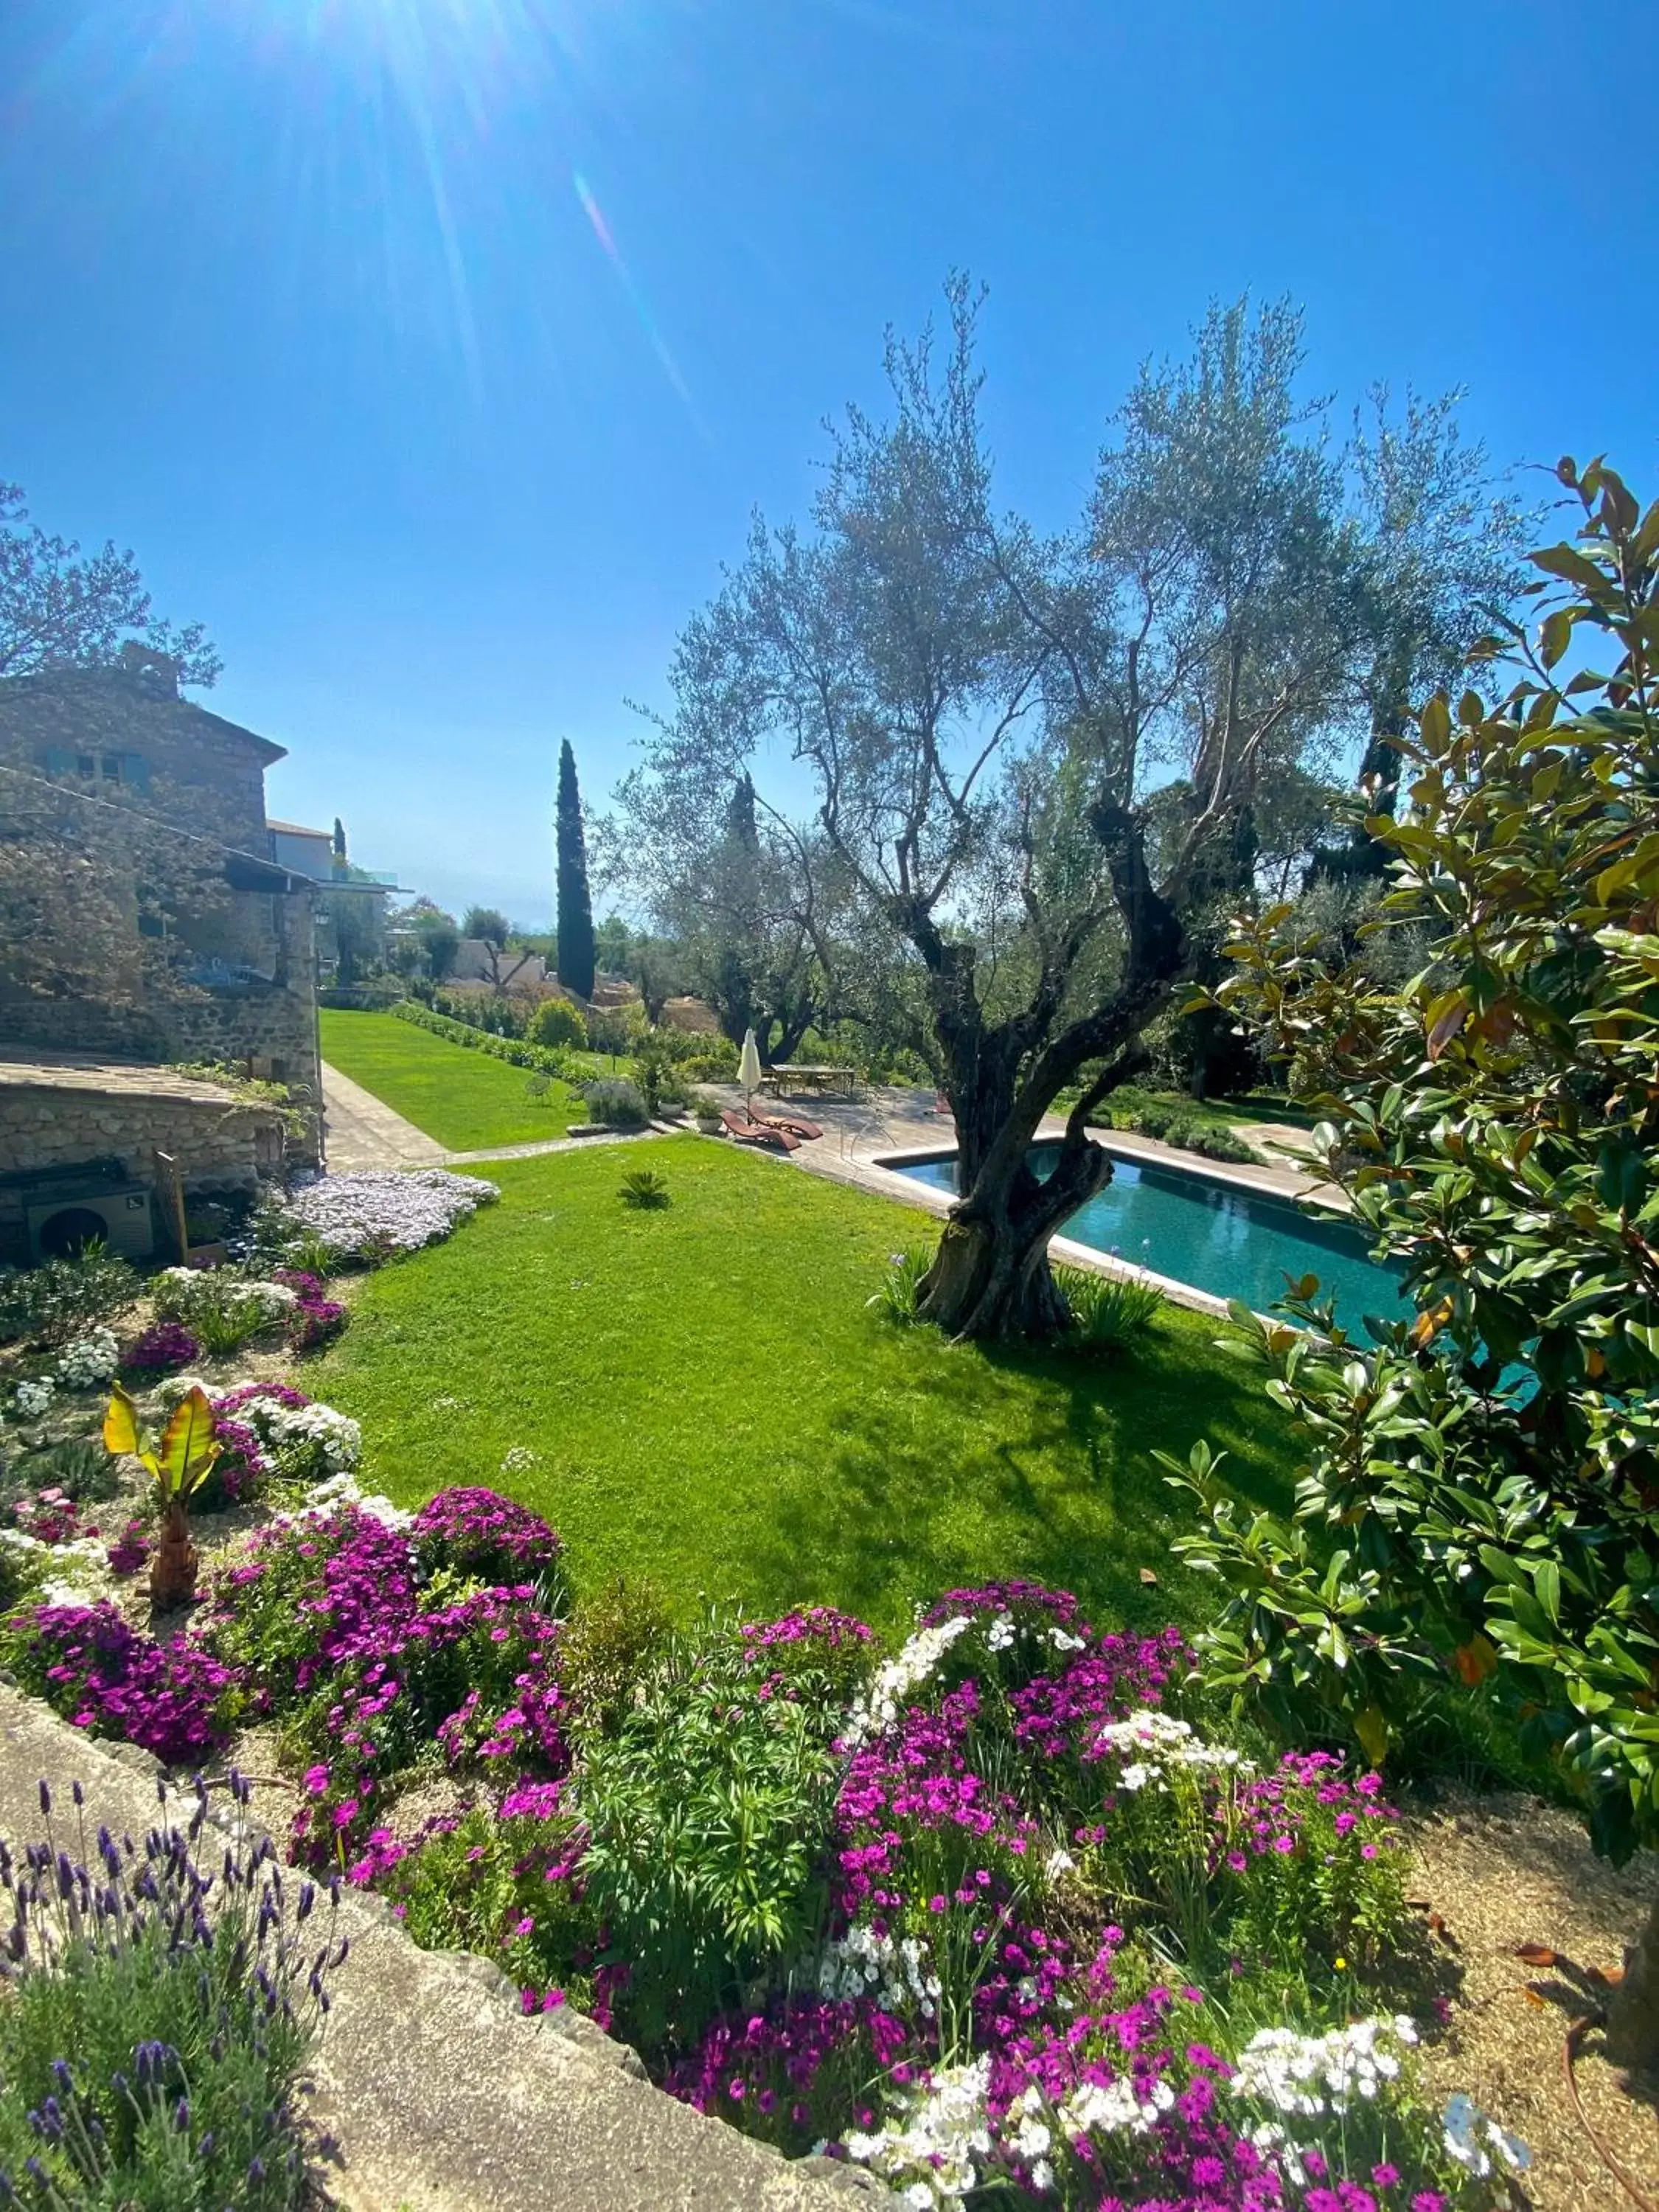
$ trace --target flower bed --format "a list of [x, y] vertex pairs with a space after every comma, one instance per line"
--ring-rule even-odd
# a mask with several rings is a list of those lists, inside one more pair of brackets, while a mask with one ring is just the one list
[[348, 1175], [324, 1176], [289, 1193], [284, 1207], [298, 1226], [310, 1232], [339, 1257], [375, 1259], [416, 1250], [447, 1237], [480, 1206], [495, 1201], [499, 1188], [483, 1178], [433, 1169], [413, 1171], [367, 1171]]
[[[1415, 2098], [1409, 1929], [1395, 1818], [1376, 1780], [1316, 1753], [1257, 1761], [1190, 1705], [1188, 1653], [1176, 1631], [1138, 1639], [1095, 1631], [1067, 1594], [1020, 1583], [950, 1592], [889, 1656], [861, 1623], [823, 1607], [757, 1623], [717, 1613], [681, 1632], [615, 1595], [565, 1615], [559, 1538], [538, 1516], [481, 1487], [441, 1492], [413, 1516], [365, 1495], [341, 1469], [222, 1561], [189, 1634], [156, 1644], [103, 1606], [24, 1607], [7, 1633], [5, 1656], [24, 1682], [82, 1725], [194, 1762], [251, 1719], [276, 1723], [301, 1794], [292, 1855], [383, 1891], [417, 1941], [488, 1953], [517, 1979], [527, 2008], [574, 2002], [633, 2041], [672, 2093], [796, 2154], [823, 2143], [881, 2177], [916, 2210], [963, 2201], [1206, 2212], [1435, 2212], [1501, 2204], [1522, 2149], [1464, 2100], [1436, 2116]], [[313, 1412], [267, 1386], [227, 1395], [270, 1437]], [[410, 1832], [399, 1793], [447, 1775], [452, 1807]]]

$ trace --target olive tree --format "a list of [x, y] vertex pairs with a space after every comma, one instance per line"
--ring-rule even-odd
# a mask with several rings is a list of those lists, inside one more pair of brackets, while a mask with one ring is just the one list
[[723, 1035], [739, 1046], [751, 1028], [766, 1061], [792, 1060], [809, 1029], [833, 1020], [832, 977], [839, 971], [844, 903], [834, 896], [835, 873], [825, 853], [809, 851], [796, 824], [761, 811], [750, 775], [744, 769], [726, 790], [714, 778], [702, 779], [700, 789], [636, 772], [623, 782], [621, 796], [628, 836], [610, 830], [610, 842], [627, 851], [621, 873], [647, 905], [673, 952], [686, 986], [711, 1006]]
[[[948, 286], [949, 336], [886, 343], [887, 416], [853, 409], [836, 425], [810, 526], [753, 525], [745, 556], [681, 635], [672, 671], [675, 705], [647, 744], [645, 775], [673, 806], [709, 813], [753, 772], [763, 815], [783, 833], [791, 783], [811, 793], [791, 851], [797, 895], [835, 870], [855, 918], [850, 959], [826, 939], [826, 967], [886, 971], [888, 1000], [920, 1010], [920, 1042], [949, 1098], [958, 1134], [960, 1194], [921, 1294], [921, 1311], [956, 1334], [1048, 1336], [1068, 1318], [1046, 1261], [1055, 1229], [1110, 1176], [1109, 1156], [1088, 1136], [1091, 1113], [1143, 1058], [1143, 1037], [1188, 975], [1194, 921], [1237, 876], [1241, 826], [1257, 794], [1279, 774], [1335, 761], [1362, 723], [1365, 683], [1392, 616], [1383, 563], [1317, 408], [1297, 398], [1301, 323], [1288, 306], [1212, 309], [1187, 362], [1144, 368], [1115, 422], [1087, 513], [1073, 532], [1049, 538], [995, 508], [974, 349], [979, 301], [960, 277]], [[1033, 1171], [1031, 1139], [1061, 1093], [1071, 1094], [1066, 1127], [1046, 1179]], [[764, 767], [782, 756], [780, 796], [764, 796]]]
[[177, 660], [181, 683], [210, 688], [222, 665], [199, 623], [178, 628], [155, 618], [134, 556], [107, 541], [100, 550], [87, 556], [76, 543], [48, 533], [30, 521], [21, 488], [0, 482], [0, 678], [33, 674], [54, 667], [102, 665], [118, 660], [122, 642], [137, 635], [154, 650]]

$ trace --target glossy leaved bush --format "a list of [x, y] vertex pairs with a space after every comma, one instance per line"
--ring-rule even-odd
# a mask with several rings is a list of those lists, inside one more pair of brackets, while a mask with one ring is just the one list
[[1578, 514], [1575, 538], [1533, 556], [1544, 577], [1568, 586], [1532, 637], [1516, 633], [1524, 672], [1499, 700], [1434, 697], [1401, 738], [1403, 811], [1365, 823], [1391, 857], [1378, 927], [1413, 929], [1428, 947], [1425, 965], [1396, 989], [1329, 969], [1282, 907], [1240, 926], [1221, 1001], [1289, 1066], [1293, 1089], [1324, 1115], [1321, 1139], [1358, 1212], [1402, 1267], [1416, 1317], [1353, 1340], [1333, 1324], [1312, 1281], [1297, 1286], [1289, 1310], [1315, 1334], [1273, 1324], [1259, 1331], [1277, 1401], [1301, 1423], [1310, 1454], [1293, 1522], [1239, 1518], [1200, 1453], [1189, 1471], [1210, 1524], [1185, 1550], [1227, 1577], [1233, 1600], [1206, 1648], [1212, 1674], [1297, 1725], [1345, 1734], [1381, 1758], [1452, 1682], [1485, 1686], [1540, 1737], [1583, 1801], [1596, 1845], [1618, 1858], [1659, 1840], [1659, 501], [1644, 510], [1611, 469], [1562, 462], [1559, 477]]

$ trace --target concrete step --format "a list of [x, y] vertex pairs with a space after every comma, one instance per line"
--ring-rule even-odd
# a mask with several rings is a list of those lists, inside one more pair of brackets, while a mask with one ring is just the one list
[[[377, 1898], [353, 1891], [343, 1895], [339, 1923], [351, 1954], [331, 1983], [332, 2007], [313, 2070], [312, 2113], [340, 2148], [331, 2185], [349, 2212], [850, 2212], [854, 2203], [891, 2201], [866, 2174], [822, 2160], [792, 2162], [668, 2097], [647, 2081], [636, 2055], [573, 2011], [524, 2018], [507, 1978], [482, 1958], [419, 1950]], [[74, 1836], [70, 1783], [82, 1782], [89, 1835], [100, 1821], [137, 1839], [158, 1820], [157, 1765], [143, 1753], [89, 1741], [37, 1701], [0, 1684], [0, 1833], [16, 1846], [43, 1835], [38, 1784], [49, 1782], [60, 1847]], [[180, 1826], [194, 1806], [189, 1789], [174, 1784], [172, 1802]], [[215, 1819], [222, 1822], [228, 1796], [215, 1792]]]

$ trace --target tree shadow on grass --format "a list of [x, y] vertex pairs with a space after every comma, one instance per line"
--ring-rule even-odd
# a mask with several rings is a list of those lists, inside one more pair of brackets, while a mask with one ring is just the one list
[[1152, 1627], [1173, 1617], [1197, 1626], [1214, 1610], [1215, 1586], [1172, 1555], [1171, 1540], [1198, 1524], [1152, 1456], [1160, 1449], [1182, 1458], [1200, 1435], [1230, 1452], [1226, 1472], [1246, 1502], [1282, 1507], [1289, 1502], [1291, 1435], [1249, 1367], [1224, 1365], [1200, 1339], [1162, 1333], [1109, 1366], [1010, 1348], [934, 1345], [915, 1364], [903, 1395], [851, 1393], [832, 1422], [832, 1444], [818, 1479], [774, 1496], [744, 1545], [746, 1578], [771, 1593], [811, 1591], [891, 1627], [903, 1623], [912, 1605], [961, 1583], [1024, 1576], [1076, 1590], [1098, 1626]]

